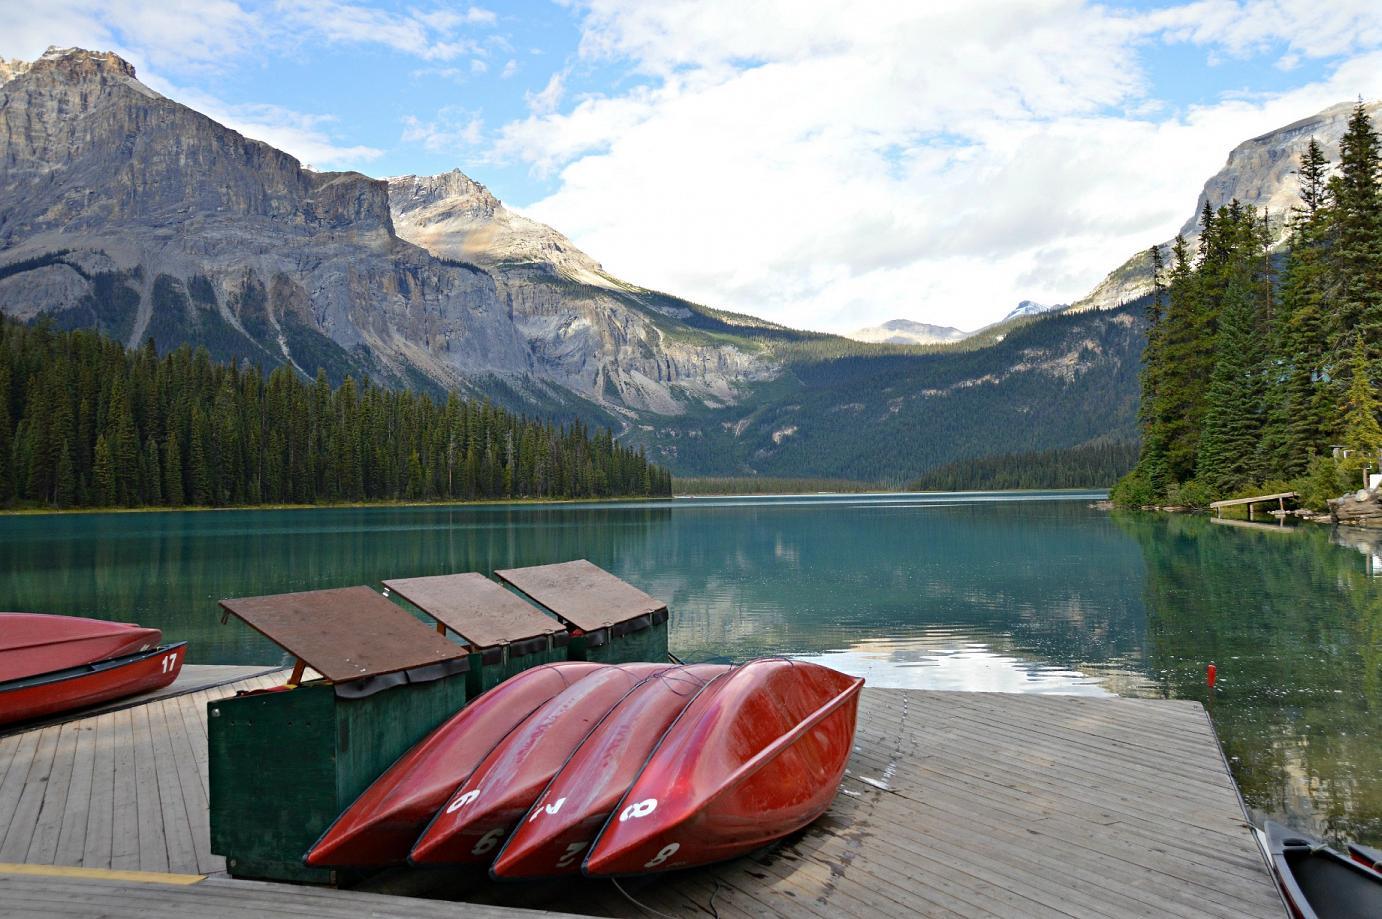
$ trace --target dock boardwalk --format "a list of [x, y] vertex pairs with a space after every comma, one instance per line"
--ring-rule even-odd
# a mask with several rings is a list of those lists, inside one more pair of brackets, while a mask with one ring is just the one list
[[[720, 866], [613, 883], [585, 881], [500, 885], [456, 872], [393, 871], [379, 875], [352, 891], [336, 891], [215, 878], [191, 885], [165, 886], [128, 879], [7, 873], [5, 863], [126, 869], [204, 875], [223, 871], [222, 860], [208, 851], [205, 702], [237, 690], [280, 683], [281, 673], [0, 738], [0, 915], [84, 915], [83, 905], [113, 916], [409, 915], [520, 915], [519, 907], [591, 915], [646, 916], [642, 907], [669, 915], [766, 916], [1281, 917], [1285, 910], [1257, 847], [1204, 709], [1194, 702], [864, 689], [854, 755], [837, 801], [820, 821], [776, 847]], [[393, 896], [403, 892], [430, 898], [422, 903]]]

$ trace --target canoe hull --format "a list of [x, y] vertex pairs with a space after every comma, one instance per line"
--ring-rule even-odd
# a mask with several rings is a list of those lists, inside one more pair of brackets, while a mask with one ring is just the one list
[[672, 668], [668, 664], [640, 664], [608, 665], [558, 695], [538, 709], [496, 747], [443, 807], [411, 850], [409, 863], [420, 865], [487, 864], [493, 860], [501, 844], [580, 743], [620, 699], [643, 680]]
[[170, 684], [178, 677], [185, 657], [186, 641], [122, 657], [0, 684], [0, 725], [12, 724], [88, 707], [158, 689]]
[[34, 613], [0, 613], [0, 683], [27, 678], [152, 649], [158, 646], [162, 638], [160, 630], [129, 624], [71, 616]]
[[1265, 845], [1281, 890], [1293, 914], [1299, 919], [1349, 919], [1382, 916], [1382, 874], [1333, 850], [1317, 839], [1268, 821], [1263, 835]]
[[531, 713], [559, 693], [602, 667], [594, 663], [560, 662], [533, 668], [513, 676], [473, 701], [398, 759], [333, 823], [303, 859], [309, 867], [372, 868], [403, 864], [415, 842], [434, 815], [488, 753]]
[[580, 874], [580, 860], [639, 771], [669, 726], [711, 681], [728, 673], [730, 666], [705, 664], [673, 668], [641, 683], [620, 700], [577, 749], [532, 806], [491, 867], [492, 878], [510, 880]]
[[750, 662], [707, 687], [672, 725], [615, 811], [581, 867], [588, 876], [634, 875], [705, 864], [742, 855], [804, 827], [827, 810], [838, 789], [852, 747], [861, 680], [806, 662], [773, 659]]

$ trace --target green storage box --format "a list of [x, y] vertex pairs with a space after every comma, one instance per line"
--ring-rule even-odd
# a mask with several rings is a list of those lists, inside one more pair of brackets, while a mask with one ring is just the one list
[[659, 662], [668, 660], [667, 605], [584, 559], [564, 563], [496, 571], [496, 576], [513, 586], [551, 612], [570, 629], [567, 659], [606, 663]]
[[359, 587], [223, 601], [221, 606], [281, 646], [298, 659], [290, 686], [310, 667], [323, 677], [284, 691], [259, 692], [208, 703], [211, 851], [226, 858], [228, 873], [238, 877], [329, 883], [336, 881], [334, 872], [304, 867], [302, 857], [340, 813], [395, 760], [466, 703], [469, 660], [465, 649], [435, 632], [369, 588]]
[[471, 652], [469, 685], [472, 698], [516, 674], [533, 666], [567, 659], [568, 632], [561, 623], [481, 574], [472, 572], [383, 581], [386, 591], [395, 593], [435, 620], [439, 631], [452, 630], [463, 640]]
[[334, 871], [306, 867], [301, 859], [327, 828], [389, 765], [467, 702], [465, 671], [423, 683], [406, 683], [357, 699], [339, 697], [335, 686], [322, 682], [307, 683], [291, 691], [244, 696], [208, 703], [211, 851], [226, 857], [228, 873], [238, 877], [335, 884]]

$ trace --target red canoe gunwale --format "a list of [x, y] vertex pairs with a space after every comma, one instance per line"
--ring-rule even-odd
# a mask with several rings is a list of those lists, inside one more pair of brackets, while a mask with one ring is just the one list
[[0, 684], [0, 726], [88, 707], [158, 689], [171, 684], [177, 677], [185, 660], [186, 641], [125, 656], [29, 677]]
[[[838, 790], [853, 743], [859, 693], [864, 681], [812, 663], [771, 657], [746, 663], [702, 693], [668, 730], [614, 810], [581, 864], [587, 877], [634, 876], [711, 863], [743, 855], [806, 826], [827, 811]], [[783, 716], [791, 715], [783, 701], [802, 698], [804, 690], [812, 690], [814, 707], [735, 766], [722, 760], [733, 754], [726, 733], [752, 716], [745, 713], [751, 701], [775, 698]], [[819, 755], [810, 761], [801, 743], [811, 737]], [[794, 765], [783, 754], [801, 749]], [[799, 771], [796, 783], [784, 769]], [[697, 788], [697, 782], [714, 784]]]
[[[698, 664], [675, 667], [645, 680], [629, 691], [590, 732], [548, 784], [505, 843], [490, 869], [490, 877], [503, 882], [581, 874], [578, 857], [592, 844], [611, 813], [673, 721], [708, 687], [729, 673], [730, 665]], [[547, 804], [556, 799], [557, 812], [548, 811]]]
[[160, 630], [137, 625], [82, 617], [42, 613], [0, 612], [0, 684], [141, 652], [158, 646], [162, 638]]
[[302, 859], [309, 867], [374, 868], [404, 864], [414, 843], [434, 816], [493, 749], [542, 704], [607, 665], [584, 662], [558, 662], [535, 667], [515, 675], [476, 698], [402, 755], [331, 823]]
[[[532, 713], [481, 762], [421, 834], [409, 854], [409, 864], [416, 866], [489, 864], [502, 843], [569, 756], [618, 702], [644, 681], [674, 667], [670, 664], [631, 663], [609, 666], [559, 694]], [[482, 800], [476, 808], [469, 805]]]

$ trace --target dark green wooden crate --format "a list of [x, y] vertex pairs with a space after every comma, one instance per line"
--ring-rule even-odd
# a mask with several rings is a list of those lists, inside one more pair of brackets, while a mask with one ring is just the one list
[[304, 867], [302, 857], [331, 823], [383, 771], [436, 726], [464, 706], [467, 698], [467, 673], [462, 672], [423, 683], [407, 683], [354, 699], [338, 697], [332, 685], [311, 682], [294, 690], [234, 698], [208, 703], [211, 851], [227, 858], [227, 869], [233, 876], [332, 884], [334, 872]]
[[639, 662], [663, 662], [668, 660], [667, 611], [663, 610], [651, 615], [620, 623], [608, 628], [571, 637], [566, 659], [615, 664]]

